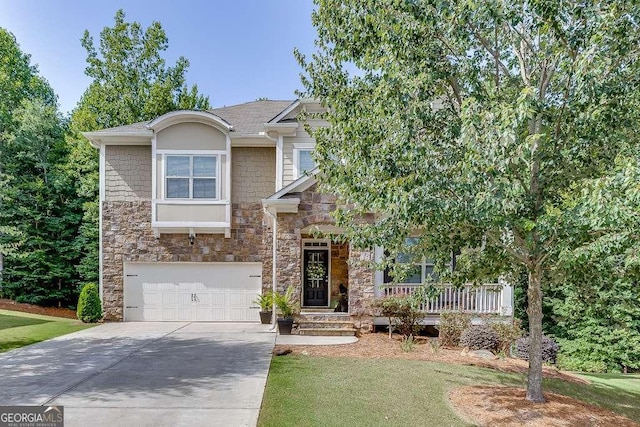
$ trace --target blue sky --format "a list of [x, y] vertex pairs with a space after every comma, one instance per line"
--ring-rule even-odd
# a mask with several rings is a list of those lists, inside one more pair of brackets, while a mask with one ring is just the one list
[[145, 28], [154, 20], [161, 23], [169, 38], [169, 49], [163, 54], [169, 64], [173, 64], [180, 55], [187, 57], [191, 63], [187, 76], [188, 84], [197, 83], [200, 92], [209, 96], [212, 106], [230, 105], [266, 97], [270, 99], [293, 99], [295, 90], [301, 88], [299, 76], [300, 68], [292, 54], [295, 46], [305, 53], [312, 53], [315, 33], [311, 23], [312, 0], [184, 0], [180, 1], [156, 0], [119, 0], [111, 1], [63, 0], [0, 0], [0, 25], [14, 34], [22, 50], [31, 55], [32, 62], [38, 65], [41, 75], [48, 80], [58, 95], [61, 111], [66, 112], [72, 110], [91, 80], [84, 75], [86, 53], [79, 43], [85, 29], [89, 30], [96, 43], [103, 27], [113, 25], [113, 18], [117, 9], [124, 9], [127, 21], [139, 21]]

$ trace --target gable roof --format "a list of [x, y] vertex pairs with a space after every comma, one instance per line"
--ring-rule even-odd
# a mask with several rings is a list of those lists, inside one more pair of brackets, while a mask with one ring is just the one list
[[[236, 134], [250, 134], [254, 135], [264, 131], [264, 124], [269, 122], [283, 111], [296, 102], [293, 100], [261, 100], [207, 110], [207, 112], [212, 113], [232, 125]], [[151, 120], [90, 132], [91, 136], [110, 135], [126, 135], [138, 133], [146, 135], [149, 131], [149, 125], [154, 120]]]
[[139, 122], [127, 125], [124, 125], [105, 129], [92, 132], [97, 134], [101, 133], [120, 134], [128, 134], [138, 132], [143, 132], [148, 131], [147, 125], [151, 122], [149, 121], [145, 121], [143, 122]]
[[277, 101], [267, 100], [256, 101], [225, 107], [208, 110], [210, 112], [220, 117], [233, 125], [236, 133], [243, 134], [257, 134], [264, 130], [263, 125], [270, 121], [285, 109], [296, 101], [290, 100], [281, 100]]
[[315, 168], [307, 172], [300, 177], [289, 184], [285, 186], [280, 190], [267, 198], [266, 200], [271, 201], [281, 199], [285, 196], [290, 194], [303, 192], [309, 188], [317, 182], [316, 176], [319, 172], [319, 168], [315, 166]]

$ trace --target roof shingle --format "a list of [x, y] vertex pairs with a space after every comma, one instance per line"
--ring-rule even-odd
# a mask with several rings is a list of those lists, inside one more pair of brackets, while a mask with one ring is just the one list
[[[263, 130], [263, 124], [268, 122], [284, 110], [295, 101], [293, 100], [266, 100], [262, 101], [256, 101], [235, 105], [222, 107], [208, 110], [209, 112], [218, 116], [232, 125], [236, 134], [257, 134]], [[147, 130], [147, 125], [152, 121], [145, 121], [132, 124], [110, 128], [95, 132], [97, 135], [101, 132], [116, 133], [127, 133]]]
[[239, 134], [256, 134], [263, 131], [263, 124], [268, 122], [284, 110], [295, 101], [291, 100], [280, 100], [276, 101], [268, 100], [256, 101], [225, 107], [208, 110], [210, 112], [222, 118], [234, 126], [234, 131]]

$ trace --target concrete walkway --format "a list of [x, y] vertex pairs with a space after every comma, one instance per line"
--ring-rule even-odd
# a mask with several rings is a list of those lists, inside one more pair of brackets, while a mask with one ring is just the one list
[[297, 346], [295, 345], [304, 346], [329, 345], [341, 345], [350, 344], [358, 342], [358, 338], [354, 336], [318, 336], [296, 335], [278, 335], [276, 339], [276, 344], [280, 345]]
[[113, 323], [103, 325], [9, 352], [0, 355], [0, 405], [64, 405], [66, 426], [233, 426], [256, 425], [276, 335], [263, 325], [206, 323]]

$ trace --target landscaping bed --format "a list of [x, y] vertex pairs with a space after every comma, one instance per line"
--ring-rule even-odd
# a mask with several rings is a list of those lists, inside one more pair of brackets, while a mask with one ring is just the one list
[[525, 425], [529, 427], [538, 427], [555, 426], [562, 427], [589, 426], [634, 427], [639, 425], [626, 418], [604, 409], [589, 405], [575, 399], [554, 393], [545, 392], [544, 395], [547, 402], [543, 404], [537, 404], [525, 400], [525, 390], [520, 388], [499, 386], [480, 385], [463, 387], [454, 389], [448, 394], [453, 405], [461, 415], [474, 423], [485, 426], [510, 426], [517, 427]]
[[0, 299], [0, 309], [36, 314], [74, 319], [76, 319], [76, 311], [67, 308], [55, 307], [45, 307], [24, 303], [20, 303], [7, 299]]
[[[528, 367], [528, 362], [523, 360], [503, 357], [497, 357], [493, 359], [482, 359], [469, 354], [465, 354], [459, 349], [438, 348], [437, 339], [424, 337], [417, 339], [417, 344], [413, 351], [405, 352], [400, 345], [401, 336], [395, 335], [390, 339], [386, 333], [372, 333], [361, 336], [358, 342], [350, 345], [320, 346], [277, 346], [276, 350], [290, 349], [294, 354], [337, 357], [372, 358], [398, 358], [403, 359], [433, 361], [491, 368], [503, 372], [526, 374]], [[552, 366], [546, 366], [542, 369], [545, 378], [556, 378], [575, 383], [588, 384], [588, 381], [574, 374], [562, 371]]]

